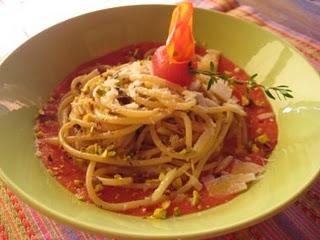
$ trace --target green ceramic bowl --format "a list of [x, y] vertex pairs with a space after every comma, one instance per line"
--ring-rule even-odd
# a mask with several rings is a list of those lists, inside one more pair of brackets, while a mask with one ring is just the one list
[[309, 186], [319, 173], [320, 165], [320, 82], [319, 75], [295, 49], [274, 35], [256, 26], [219, 13], [203, 10], [196, 10], [194, 20], [195, 35], [198, 42], [206, 43], [208, 47], [221, 50], [226, 56], [242, 67], [250, 74], [259, 73], [258, 81], [266, 85], [288, 84], [294, 92], [294, 99], [287, 101], [272, 101], [279, 125], [279, 144], [272, 154], [264, 178], [238, 197], [223, 205], [201, 212], [167, 220], [149, 220], [106, 211], [79, 201], [48, 175], [35, 153], [33, 127], [37, 110], [47, 99], [54, 86], [77, 66], [89, 60], [126, 45], [144, 41], [164, 41], [168, 30], [172, 6], [153, 5], [124, 7], [98, 11], [77, 17], [47, 29], [26, 42], [10, 55], [0, 66], [0, 176], [15, 193], [28, 204], [45, 214], [59, 221], [93, 232], [128, 239], [193, 239], [219, 235], [240, 229], [259, 222], [284, 208]]

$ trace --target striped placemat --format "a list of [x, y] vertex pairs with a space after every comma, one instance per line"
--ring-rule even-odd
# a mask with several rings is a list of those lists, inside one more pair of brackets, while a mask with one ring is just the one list
[[[223, 240], [245, 240], [249, 239], [254, 240], [280, 240], [292, 239], [301, 240], [305, 239], [310, 240], [320, 239], [320, 180], [318, 180], [309, 191], [293, 204], [283, 211], [272, 218], [254, 226], [228, 235], [216, 238]], [[0, 181], [0, 240], [23, 240], [27, 239], [40, 240], [58, 240], [62, 239], [73, 240], [111, 240], [105, 237], [97, 236], [80, 231], [71, 227], [60, 224], [42, 215], [22, 202]], [[279, 35], [287, 40], [303, 53], [315, 68], [320, 72], [320, 42], [292, 30], [286, 27], [269, 20], [262, 16], [249, 6], [240, 5], [234, 0], [191, 0], [196, 7], [211, 9], [221, 11], [233, 16], [253, 22]]]

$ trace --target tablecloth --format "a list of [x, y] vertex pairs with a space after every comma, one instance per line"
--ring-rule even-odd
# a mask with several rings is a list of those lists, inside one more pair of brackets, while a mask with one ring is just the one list
[[[0, 240], [23, 240], [27, 239], [40, 240], [44, 239], [47, 240], [95, 240], [109, 240], [109, 238], [100, 236], [93, 235], [59, 223], [43, 215], [25, 204], [0, 181]], [[309, 190], [294, 203], [286, 209], [275, 216], [259, 224], [237, 232], [216, 238], [222, 240], [237, 240], [244, 239], [261, 240], [288, 239], [303, 240], [301, 239], [313, 240], [320, 239], [320, 180], [318, 179]], [[304, 54], [313, 66], [320, 72], [320, 42], [317, 41], [274, 22], [262, 16], [254, 9], [248, 6], [240, 5], [234, 0], [191, 0], [196, 7], [210, 9], [224, 12], [229, 15], [253, 22], [279, 35], [288, 41]]]

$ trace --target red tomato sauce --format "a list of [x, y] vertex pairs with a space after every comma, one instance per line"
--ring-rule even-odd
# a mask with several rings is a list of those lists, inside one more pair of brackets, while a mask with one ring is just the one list
[[[36, 130], [38, 153], [49, 173], [57, 179], [57, 181], [74, 194], [81, 200], [90, 202], [85, 187], [85, 175], [86, 167], [74, 162], [68, 154], [59, 146], [47, 143], [44, 139], [51, 136], [57, 136], [59, 129], [59, 125], [57, 119], [57, 111], [58, 105], [63, 95], [69, 91], [71, 82], [73, 78], [81, 74], [87, 73], [98, 66], [105, 64], [112, 65], [127, 62], [133, 57], [137, 59], [142, 59], [145, 53], [150, 49], [160, 46], [158, 43], [140, 43], [142, 44], [132, 45], [113, 52], [84, 64], [77, 68], [62, 81], [54, 90], [48, 102], [43, 108], [43, 112], [39, 113]], [[256, 138], [262, 134], [266, 134], [269, 140], [267, 144], [258, 144], [258, 151], [253, 153], [249, 150], [236, 154], [236, 156], [243, 161], [250, 161], [262, 165], [266, 164], [266, 159], [277, 143], [277, 137], [278, 133], [277, 126], [274, 116], [263, 119], [257, 117], [264, 113], [273, 113], [272, 108], [265, 95], [261, 89], [256, 89], [247, 94], [243, 85], [237, 85], [234, 89], [234, 95], [239, 99], [247, 114], [246, 119], [249, 142], [254, 142]], [[168, 215], [172, 215], [174, 207], [179, 207], [182, 214], [195, 212], [212, 207], [230, 200], [237, 195], [231, 195], [227, 197], [217, 199], [210, 196], [205, 187], [200, 192], [200, 203], [196, 206], [192, 206], [190, 199], [186, 198], [181, 201], [173, 201], [168, 209]], [[150, 192], [141, 190], [131, 189], [127, 189], [119, 187], [107, 187], [99, 194], [102, 199], [109, 202], [121, 202], [144, 198], [146, 196], [150, 195]], [[222, 56], [219, 63], [218, 72], [230, 74], [241, 80], [247, 80], [249, 76], [228, 59]], [[158, 205], [146, 208], [142, 207], [124, 212], [127, 214], [141, 216], [149, 216]], [[234, 154], [232, 145], [233, 139], [227, 139], [227, 147], [226, 151]], [[197, 48], [197, 53], [203, 55], [203, 49]], [[242, 96], [246, 96], [248, 101], [241, 102]]]

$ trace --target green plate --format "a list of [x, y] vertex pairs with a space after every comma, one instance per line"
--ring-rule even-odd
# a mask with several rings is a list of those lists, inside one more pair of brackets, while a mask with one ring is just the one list
[[197, 42], [205, 43], [207, 47], [221, 50], [229, 58], [242, 67], [250, 74], [259, 73], [258, 81], [268, 86], [282, 84], [290, 86], [294, 93], [294, 99], [272, 102], [279, 126], [279, 143], [271, 157], [264, 178], [252, 186], [249, 190], [233, 200], [223, 205], [201, 212], [167, 220], [151, 220], [109, 212], [79, 201], [48, 175], [35, 153], [33, 132], [34, 118], [40, 105], [46, 101], [54, 86], [78, 65], [113, 50], [129, 44], [145, 41], [165, 41], [173, 6], [151, 5], [124, 7], [98, 11], [77, 17], [47, 29], [29, 40], [12, 53], [0, 66], [0, 176], [15, 193], [28, 204], [43, 213], [55, 219], [92, 232], [128, 239], [194, 239], [223, 234], [255, 224], [281, 210], [307, 188], [318, 175], [320, 167], [320, 82], [319, 75], [295, 49], [274, 35], [252, 24], [215, 12], [196, 9], [194, 26]]

